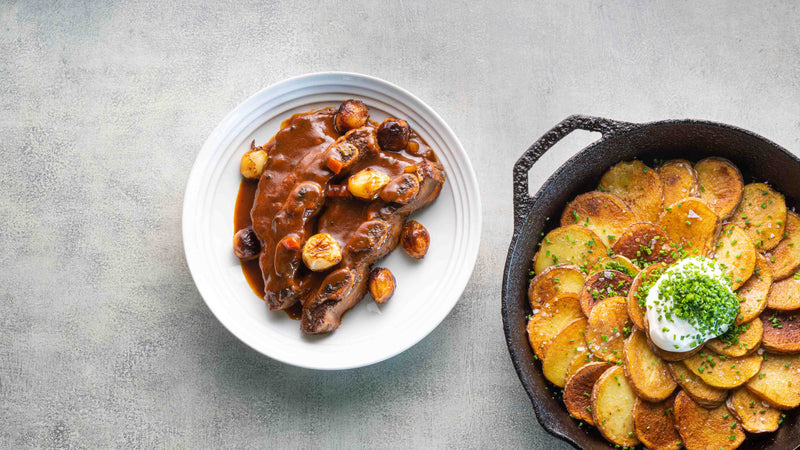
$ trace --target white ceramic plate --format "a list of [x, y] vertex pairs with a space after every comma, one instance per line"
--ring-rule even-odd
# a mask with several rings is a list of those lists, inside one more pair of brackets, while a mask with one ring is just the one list
[[[412, 94], [386, 81], [362, 75], [345, 73], [319, 73], [293, 78], [264, 89], [247, 100], [229, 114], [207, 139], [193, 166], [186, 189], [183, 212], [183, 242], [189, 267], [196, 285], [208, 306], [224, 326], [245, 343], [265, 355], [292, 365], [318, 369], [345, 369], [369, 365], [389, 358], [409, 348], [427, 335], [446, 317], [460, 297], [472, 273], [479, 249], [481, 225], [481, 205], [476, 177], [466, 154], [453, 132], [435, 112]], [[284, 312], [271, 312], [251, 290], [232, 251], [234, 205], [240, 181], [239, 160], [253, 139], [263, 144], [278, 131], [281, 121], [295, 113], [326, 106], [335, 106], [348, 97], [366, 102], [374, 121], [392, 116], [405, 119], [435, 150], [445, 168], [447, 180], [438, 199], [426, 209], [411, 216], [427, 227], [432, 238], [428, 255], [421, 261], [414, 260], [398, 250], [378, 264], [390, 268], [397, 280], [397, 290], [390, 301], [379, 307], [368, 297], [346, 315], [340, 328], [326, 336], [306, 336], [301, 333], [298, 321], [291, 320]]]

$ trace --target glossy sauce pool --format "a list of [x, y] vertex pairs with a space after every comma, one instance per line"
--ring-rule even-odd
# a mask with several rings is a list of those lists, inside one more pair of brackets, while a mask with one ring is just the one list
[[[255, 198], [258, 185], [258, 180], [250, 180], [242, 177], [239, 188], [235, 205], [234, 218], [234, 230], [238, 230], [252, 226], [252, 220], [250, 214]], [[251, 289], [257, 297], [263, 300], [265, 285], [258, 258], [250, 260], [240, 260], [242, 271]], [[299, 320], [302, 312], [302, 305], [298, 303], [292, 307], [285, 310], [286, 314], [291, 318], [295, 320]]]

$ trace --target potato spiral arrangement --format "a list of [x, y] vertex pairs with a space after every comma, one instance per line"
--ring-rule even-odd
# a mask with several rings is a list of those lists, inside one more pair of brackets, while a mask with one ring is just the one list
[[[654, 170], [640, 161], [620, 162], [604, 173], [596, 190], [581, 194], [564, 208], [559, 226], [543, 236], [533, 263], [534, 276], [528, 291], [532, 312], [526, 325], [531, 347], [541, 364], [545, 378], [563, 390], [564, 402], [572, 417], [596, 427], [610, 443], [625, 447], [643, 444], [652, 449], [737, 448], [749, 434], [777, 431], [785, 410], [800, 406], [800, 219], [796, 213], [787, 210], [784, 197], [764, 183], [745, 184], [739, 169], [728, 160], [711, 156], [694, 164], [684, 160], [666, 161]], [[658, 347], [650, 337], [646, 297], [666, 268], [690, 256], [714, 259], [724, 269], [726, 282], [739, 298], [738, 313], [726, 332], [689, 351], [675, 352]]]

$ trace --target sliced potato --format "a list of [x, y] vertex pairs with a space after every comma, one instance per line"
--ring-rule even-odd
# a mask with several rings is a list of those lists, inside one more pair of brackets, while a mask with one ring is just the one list
[[[566, 380], [567, 380], [582, 367], [595, 361], [596, 361], [588, 350], [588, 347], [583, 347], [587, 349], [580, 353], [578, 357], [573, 358], [568, 367], [566, 373]], [[585, 336], [584, 338], [584, 345], [585, 343]]]
[[784, 238], [784, 230], [787, 213], [785, 202], [783, 196], [763, 183], [753, 183], [745, 186], [742, 200], [733, 217], [734, 223], [746, 232], [755, 246], [760, 251], [769, 250], [775, 247]]
[[772, 285], [772, 277], [771, 272], [764, 257], [760, 254], [756, 254], [755, 265], [753, 275], [736, 292], [741, 301], [740, 306], [740, 312], [736, 320], [736, 324], [740, 324], [752, 321], [756, 317], [763, 311], [767, 304], [768, 294]]
[[607, 248], [597, 235], [588, 228], [576, 225], [570, 225], [557, 228], [549, 232], [543, 239], [541, 246], [534, 259], [534, 270], [536, 274], [540, 274], [548, 267], [561, 264], [573, 264], [578, 266], [582, 272], [588, 272], [589, 268], [596, 266], [601, 257], [606, 256]]
[[707, 409], [698, 404], [685, 392], [681, 391], [675, 398], [674, 407], [674, 414], [676, 427], [687, 450], [728, 449], [735, 449], [745, 440], [745, 434], [742, 428], [725, 405], [721, 405], [713, 409]]
[[674, 450], [682, 448], [681, 438], [675, 427], [674, 414], [674, 395], [666, 400], [656, 403], [650, 403], [638, 398], [635, 403], [633, 412], [635, 433], [641, 442], [650, 450]]
[[775, 353], [792, 354], [800, 353], [800, 311], [779, 311], [766, 309], [761, 315], [759, 321], [764, 325], [762, 345], [765, 350]]
[[585, 318], [581, 309], [578, 295], [571, 293], [562, 293], [550, 300], [542, 309], [538, 314], [532, 316], [529, 320], [527, 326], [529, 342], [537, 357], [543, 359], [548, 345], [553, 338], [570, 323], [575, 320]]
[[731, 215], [741, 200], [743, 188], [743, 178], [738, 168], [727, 159], [716, 157], [711, 157], [700, 161], [694, 166], [698, 176], [699, 190], [699, 195], [714, 212], [721, 218], [726, 218]]
[[578, 196], [565, 207], [561, 219], [561, 226], [576, 225], [584, 226], [596, 233], [607, 248], [632, 223], [636, 222], [636, 217], [623, 200], [616, 196], [605, 192], [593, 191]]
[[747, 432], [756, 433], [771, 432], [777, 430], [779, 426], [781, 417], [781, 411], [770, 406], [769, 404], [753, 394], [744, 387], [740, 387], [732, 391], [726, 403], [726, 406], [742, 425]]
[[636, 276], [640, 270], [632, 261], [625, 257], [620, 255], [614, 255], [605, 257], [600, 260], [600, 267], [597, 271], [606, 270], [617, 270], [631, 277]]
[[719, 337], [711, 340], [706, 343], [706, 347], [715, 352], [721, 355], [733, 357], [740, 357], [751, 353], [758, 349], [762, 339], [763, 329], [761, 320], [756, 319], [744, 324], [733, 326], [726, 333]]
[[719, 231], [720, 219], [702, 200], [695, 198], [690, 198], [668, 207], [660, 219], [660, 224], [664, 229], [668, 237], [675, 247], [676, 252], [680, 257], [687, 256], [707, 256], [712, 249], [713, 243]]
[[633, 446], [639, 444], [639, 440], [635, 435], [633, 415], [633, 408], [637, 397], [625, 378], [622, 367], [615, 366], [606, 370], [595, 382], [592, 392], [591, 410], [595, 425], [604, 437], [613, 444], [624, 446]]
[[615, 270], [605, 270], [591, 275], [586, 281], [581, 292], [581, 306], [584, 313], [588, 318], [592, 309], [596, 304], [605, 299], [610, 297], [627, 296], [629, 290], [631, 285], [632, 279], [623, 273]]
[[678, 259], [678, 254], [671, 245], [665, 230], [652, 223], [639, 222], [630, 225], [614, 244], [611, 249], [613, 253], [624, 256], [640, 267], [644, 267], [655, 263], [670, 264]]
[[722, 404], [725, 400], [728, 394], [727, 390], [710, 386], [687, 368], [683, 362], [668, 362], [668, 368], [673, 378], [684, 391], [690, 395], [695, 402], [707, 408], [713, 408]]
[[589, 319], [586, 339], [590, 351], [597, 357], [606, 361], [614, 363], [622, 359], [625, 335], [631, 331], [633, 325], [628, 317], [626, 299], [622, 297], [610, 297], [593, 306]]
[[547, 347], [542, 365], [544, 375], [550, 382], [559, 387], [564, 387], [566, 381], [567, 371], [574, 358], [582, 357], [582, 353], [586, 351], [585, 333], [586, 327], [586, 319], [575, 319], [553, 338]]
[[650, 289], [658, 279], [666, 266], [662, 264], [653, 264], [642, 270], [634, 279], [631, 285], [627, 299], [628, 313], [631, 320], [637, 327], [643, 330], [647, 330], [646, 315], [646, 298]]
[[668, 398], [676, 388], [676, 384], [668, 371], [666, 362], [650, 350], [645, 333], [639, 329], [635, 329], [625, 341], [623, 353], [623, 368], [631, 386], [639, 397], [649, 402], [659, 402]]
[[694, 197], [698, 196], [698, 180], [697, 173], [689, 162], [685, 160], [677, 159], [666, 162], [655, 170], [661, 179], [663, 187], [664, 205], [670, 205], [678, 202], [690, 197]]
[[800, 355], [787, 355], [765, 354], [759, 372], [747, 382], [746, 388], [757, 396], [768, 402], [772, 406], [779, 409], [791, 409], [800, 405]]
[[800, 215], [788, 210], [784, 227], [784, 237], [778, 244], [778, 245], [767, 254], [767, 259], [775, 279], [780, 280], [793, 275], [800, 266]]
[[572, 265], [563, 265], [561, 266], [550, 266], [532, 280], [529, 287], [528, 294], [529, 301], [534, 314], [543, 307], [541, 305], [547, 302], [558, 294], [568, 292], [580, 294], [586, 277], [581, 273], [579, 267]]
[[661, 211], [663, 203], [663, 185], [657, 173], [638, 160], [617, 163], [601, 177], [598, 190], [615, 194], [624, 201], [641, 221], [652, 222], [656, 221]]
[[583, 366], [575, 372], [572, 376], [568, 378], [564, 391], [564, 401], [567, 409], [574, 418], [585, 421], [591, 425], [595, 425], [591, 412], [591, 395], [595, 384], [598, 378], [608, 369], [612, 367], [612, 364], [607, 362], [592, 362]]
[[800, 280], [796, 276], [792, 276], [783, 280], [775, 282], [772, 285], [767, 296], [766, 307], [773, 309], [782, 310], [786, 311], [791, 310], [800, 309]]
[[716, 245], [714, 257], [716, 261], [725, 266], [725, 273], [731, 277], [732, 284], [731, 289], [736, 290], [747, 281], [752, 274], [755, 267], [756, 251], [754, 246], [745, 232], [740, 228], [734, 225], [726, 225], [722, 229]]
[[706, 349], [690, 357], [683, 361], [687, 368], [709, 385], [724, 389], [730, 389], [744, 384], [759, 371], [762, 358], [756, 354], [747, 355], [740, 357], [727, 357]]

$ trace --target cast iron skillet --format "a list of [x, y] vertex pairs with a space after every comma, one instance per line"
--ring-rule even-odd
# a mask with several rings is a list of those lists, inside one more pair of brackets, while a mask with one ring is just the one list
[[[567, 118], [545, 134], [526, 151], [514, 166], [514, 231], [505, 266], [502, 296], [502, 311], [507, 344], [518, 375], [532, 402], [538, 421], [547, 431], [579, 448], [610, 448], [609, 443], [591, 426], [578, 427], [578, 421], [570, 418], [560, 397], [560, 391], [546, 381], [528, 343], [526, 331], [526, 316], [531, 312], [527, 296], [529, 275], [540, 234], [556, 227], [564, 206], [578, 194], [595, 189], [602, 174], [616, 162], [639, 158], [649, 165], [656, 159], [682, 158], [695, 162], [707, 156], [720, 156], [730, 159], [742, 171], [746, 182], [766, 181], [786, 196], [787, 206], [795, 206], [800, 198], [800, 160], [785, 149], [754, 133], [725, 124], [692, 120], [672, 120], [641, 124], [629, 123], [594, 117], [575, 115]], [[559, 168], [544, 184], [533, 198], [528, 195], [528, 173], [533, 164], [558, 141], [574, 130], [601, 132], [601, 139], [585, 148]], [[760, 435], [749, 434], [741, 449], [800, 449], [800, 426], [797, 409], [790, 412], [777, 432]]]

